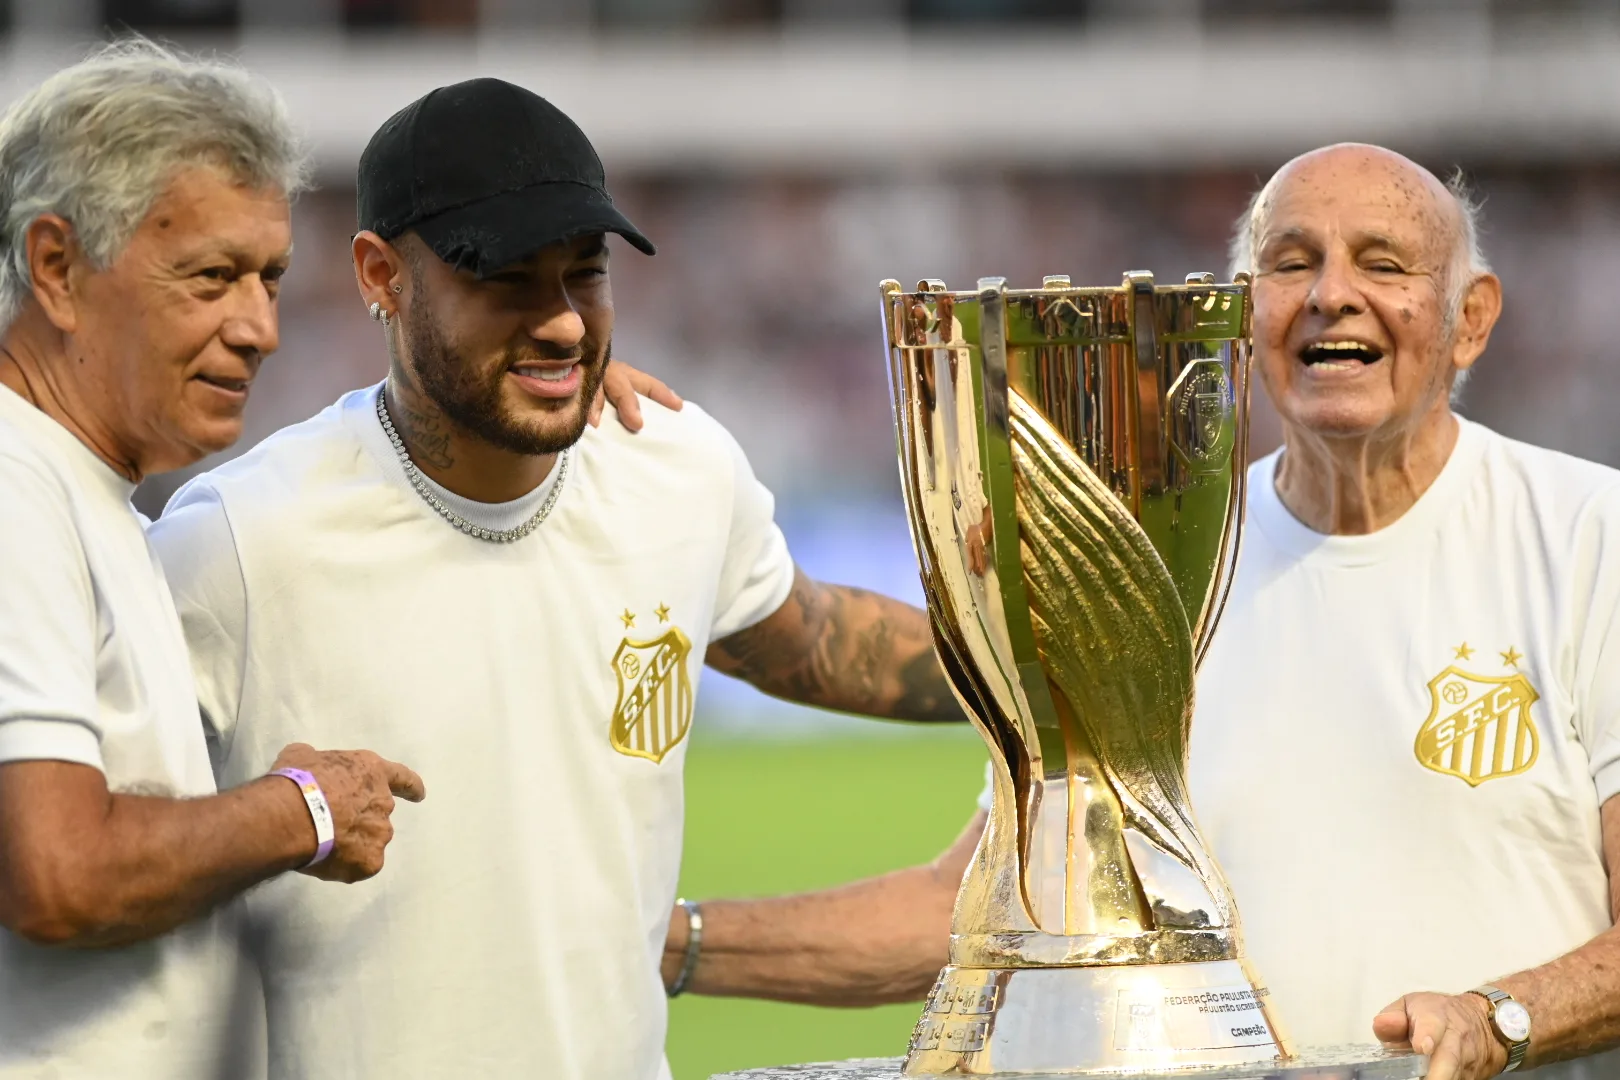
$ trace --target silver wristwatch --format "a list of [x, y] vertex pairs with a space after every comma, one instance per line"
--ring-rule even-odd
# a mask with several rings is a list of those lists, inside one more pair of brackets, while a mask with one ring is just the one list
[[1495, 1036], [1507, 1049], [1507, 1064], [1503, 1072], [1512, 1072], [1520, 1066], [1528, 1053], [1531, 1030], [1531, 1019], [1527, 1009], [1506, 992], [1494, 986], [1484, 985], [1469, 991], [1486, 999], [1490, 1006], [1488, 1017]]

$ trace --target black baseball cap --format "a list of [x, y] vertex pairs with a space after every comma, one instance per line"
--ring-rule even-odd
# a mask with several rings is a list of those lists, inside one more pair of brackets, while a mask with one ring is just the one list
[[531, 91], [495, 78], [480, 78], [433, 90], [395, 114], [374, 134], [361, 156], [358, 173], [358, 225], [388, 240], [413, 229], [440, 258], [481, 278], [532, 255], [546, 245], [593, 233], [616, 232], [649, 256], [656, 248], [612, 203], [599, 157], [580, 128], [559, 109]]

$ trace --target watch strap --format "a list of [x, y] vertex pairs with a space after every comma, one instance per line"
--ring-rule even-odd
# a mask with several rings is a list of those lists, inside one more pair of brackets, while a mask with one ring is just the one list
[[1467, 992], [1485, 998], [1490, 1007], [1488, 1017], [1493, 1034], [1507, 1050], [1507, 1063], [1503, 1070], [1504, 1074], [1518, 1069], [1523, 1062], [1528, 1053], [1530, 1041], [1528, 1037], [1518, 1040], [1509, 1039], [1502, 1031], [1496, 1020], [1496, 1011], [1499, 1004], [1516, 1000], [1509, 993], [1486, 983]]

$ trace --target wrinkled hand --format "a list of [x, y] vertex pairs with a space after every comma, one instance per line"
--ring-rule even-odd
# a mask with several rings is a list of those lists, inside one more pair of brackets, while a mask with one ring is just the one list
[[422, 778], [405, 766], [385, 759], [370, 751], [318, 751], [306, 744], [294, 743], [283, 748], [271, 769], [290, 767], [311, 772], [319, 783], [333, 815], [334, 845], [326, 860], [301, 872], [326, 880], [354, 882], [376, 875], [384, 866], [384, 851], [393, 836], [391, 818], [396, 796], [417, 803], [426, 797]]
[[1489, 1004], [1482, 996], [1471, 994], [1414, 993], [1405, 996], [1385, 1008], [1373, 1021], [1373, 1034], [1389, 1048], [1410, 1049], [1431, 1056], [1426, 1080], [1482, 1080], [1499, 1075], [1507, 1064], [1507, 1049], [1497, 1040], [1489, 1022]]
[[684, 401], [659, 380], [618, 360], [611, 360], [605, 371], [603, 381], [589, 412], [588, 419], [592, 426], [599, 426], [606, 401], [612, 401], [622, 426], [633, 432], [639, 431], [644, 423], [637, 395], [641, 394], [675, 411], [680, 411]]

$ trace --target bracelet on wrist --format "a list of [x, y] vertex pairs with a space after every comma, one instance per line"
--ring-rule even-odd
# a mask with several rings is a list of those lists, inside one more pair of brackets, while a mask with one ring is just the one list
[[318, 864], [330, 854], [334, 846], [335, 828], [330, 807], [316, 778], [308, 771], [289, 767], [274, 770], [269, 775], [281, 776], [296, 782], [303, 797], [315, 829], [317, 846], [314, 856], [302, 868], [307, 868]]
[[697, 902], [678, 897], [676, 904], [685, 910], [688, 921], [688, 937], [681, 967], [666, 995], [672, 999], [681, 995], [687, 988], [695, 972], [701, 950], [703, 931], [703, 921], [700, 906]]

